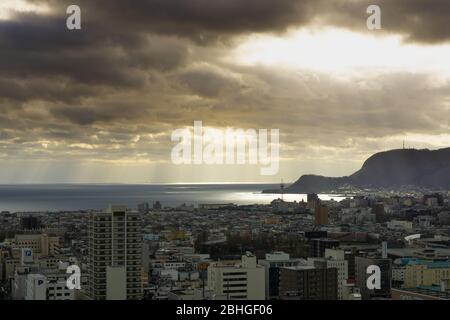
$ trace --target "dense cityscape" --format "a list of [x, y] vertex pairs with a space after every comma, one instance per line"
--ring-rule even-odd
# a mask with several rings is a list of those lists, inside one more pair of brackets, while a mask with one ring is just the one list
[[83, 319], [91, 317], [126, 319], [131, 317], [172, 318], [272, 318], [324, 316], [360, 319], [379, 313], [381, 319], [399, 312], [399, 319], [406, 319], [418, 309], [434, 316], [438, 304], [447, 309], [450, 289], [450, 0], [25, 0], [0, 0], [0, 305], [0, 316], [15, 318], [55, 317]]
[[[322, 201], [317, 194], [308, 194], [307, 201], [297, 202], [283, 201], [283, 194], [269, 205], [200, 204], [168, 207], [156, 200], [137, 205], [137, 210], [130, 210], [123, 206], [113, 205], [102, 211], [56, 212], [0, 212], [0, 298], [7, 300], [142, 300], [418, 300], [448, 300], [450, 296], [450, 194], [446, 192], [399, 192], [367, 191], [349, 197], [341, 201]], [[369, 287], [368, 266], [378, 266], [380, 272], [379, 287]], [[68, 272], [69, 266], [80, 267], [79, 287], [68, 287], [73, 272]]]

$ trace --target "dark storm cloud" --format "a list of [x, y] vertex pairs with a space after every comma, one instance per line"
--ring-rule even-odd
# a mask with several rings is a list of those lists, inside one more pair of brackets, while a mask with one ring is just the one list
[[69, 121], [72, 123], [78, 125], [90, 125], [99, 122], [123, 122], [127, 120], [134, 120], [147, 114], [147, 112], [144, 106], [134, 105], [124, 102], [122, 103], [113, 103], [106, 106], [98, 105], [94, 107], [82, 106], [68, 106], [52, 108], [49, 112], [56, 117]]
[[198, 94], [207, 97], [218, 97], [221, 93], [225, 93], [228, 91], [240, 90], [240, 85], [238, 80], [225, 72], [207, 65], [203, 65], [190, 68], [181, 72], [178, 76], [178, 80], [189, 88], [189, 89]]
[[[145, 0], [129, 2], [118, 0], [80, 0], [76, 3], [82, 8], [87, 18], [87, 22], [99, 20], [113, 28], [129, 29], [164, 34], [175, 34], [185, 36], [200, 42], [205, 42], [225, 36], [250, 32], [283, 31], [291, 25], [300, 25], [308, 22], [313, 16], [311, 11], [320, 0], [226, 0]], [[40, 0], [34, 0], [28, 2], [45, 3], [50, 3], [54, 13], [65, 12], [65, 8], [73, 2], [68, 1]]]
[[6, 100], [14, 103], [35, 100], [43, 100], [53, 102], [72, 102], [74, 103], [85, 97], [99, 94], [99, 89], [79, 82], [67, 81], [47, 81], [41, 78], [34, 77], [30, 79], [6, 78], [0, 77], [0, 100]]
[[[433, 42], [450, 41], [450, 27], [449, 23], [450, 19], [450, 1], [444, 0], [423, 1], [415, 0], [409, 1], [403, 0], [398, 3], [391, 4], [385, 0], [386, 5], [390, 4], [392, 8], [391, 12], [387, 12], [390, 18], [391, 23], [394, 30], [414, 30], [410, 32], [406, 32], [409, 36], [411, 40], [415, 40], [427, 42]], [[395, 17], [402, 17], [399, 19], [395, 19]]]
[[[16, 15], [15, 20], [0, 21], [0, 68], [2, 77], [11, 77], [20, 79], [37, 78], [44, 79], [53, 78], [57, 84], [63, 78], [71, 80], [76, 83], [126, 87], [142, 87], [148, 79], [148, 70], [155, 70], [167, 71], [177, 67], [183, 63], [188, 55], [187, 47], [181, 42], [170, 39], [133, 33], [124, 33], [119, 30], [110, 31], [99, 23], [93, 25], [88, 30], [82, 30], [78, 32], [69, 32], [65, 26], [65, 20], [53, 16], [47, 17], [34, 14]], [[2, 91], [9, 91], [8, 96], [21, 97], [20, 86], [15, 86], [13, 82], [9, 88], [4, 87]], [[14, 89], [20, 91], [15, 94]]]
[[405, 41], [409, 42], [413, 42], [433, 44], [450, 41], [450, 29], [449, 25], [450, 13], [450, 1], [446, 0], [362, 0], [353, 1], [331, 0], [318, 17], [324, 24], [347, 27], [359, 32], [369, 32], [366, 27], [364, 18], [368, 17], [366, 10], [369, 5], [377, 5], [381, 8], [382, 20], [382, 29], [381, 34], [398, 34], [403, 36]]
[[[312, 24], [327, 26], [347, 27], [360, 32], [366, 32], [367, 7], [374, 4], [381, 6], [383, 31], [377, 33], [388, 33], [404, 35], [406, 40], [414, 42], [436, 43], [450, 40], [450, 30], [448, 23], [450, 12], [450, 1], [446, 0], [319, 0], [156, 0], [145, 0], [129, 2], [118, 0], [78, 0], [76, 4], [81, 5], [89, 26], [90, 21], [99, 21], [113, 29], [119, 28], [142, 32], [150, 32], [164, 34], [176, 34], [206, 43], [210, 40], [225, 39], [230, 36], [254, 32], [280, 32], [292, 27], [300, 27]], [[54, 9], [54, 13], [63, 14], [71, 1], [34, 0], [31, 2], [50, 3]]]
[[[28, 2], [47, 3], [53, 8], [49, 14], [16, 14], [12, 20], [0, 21], [0, 69], [4, 78], [50, 78], [57, 83], [63, 78], [86, 85], [141, 88], [150, 80], [148, 70], [171, 71], [188, 63], [190, 50], [193, 45], [179, 38], [154, 35], [159, 33], [198, 39], [203, 37], [226, 40], [230, 37], [252, 32], [263, 32], [282, 31], [292, 26], [303, 26], [311, 24], [344, 26], [363, 32], [368, 32], [365, 25], [367, 6], [373, 2], [366, 0], [354, 1], [328, 0], [230, 0], [226, 1], [210, 0], [148, 0], [129, 2], [114, 0], [80, 0], [76, 3], [82, 7], [83, 29], [74, 33], [65, 28], [66, 8], [72, 1], [33, 0]], [[412, 41], [436, 42], [444, 41], [449, 37], [450, 29], [446, 26], [450, 12], [450, 2], [443, 0], [428, 1], [424, 0], [378, 0], [377, 4], [381, 5], [384, 32], [402, 34]], [[220, 77], [208, 78], [211, 74], [197, 72], [196, 76], [187, 74], [181, 79], [193, 90], [203, 95], [216, 95]], [[13, 82], [8, 89], [4, 83], [5, 96], [14, 98], [29, 97], [22, 89]], [[68, 99], [74, 99], [77, 91], [67, 91]], [[83, 88], [85, 94], [90, 93]]]
[[[117, 159], [131, 157], [166, 159], [170, 152], [170, 131], [180, 127], [191, 126], [194, 120], [203, 119], [206, 126], [254, 128], [281, 128], [285, 153], [293, 157], [303, 148], [321, 146], [330, 149], [351, 144], [363, 145], [367, 139], [378, 139], [410, 132], [421, 134], [439, 134], [448, 131], [449, 109], [444, 106], [450, 95], [449, 83], [433, 87], [433, 80], [422, 74], [396, 73], [379, 75], [367, 74], [367, 78], [356, 78], [350, 82], [340, 81], [326, 74], [305, 71], [300, 74], [275, 68], [234, 66], [220, 61], [240, 36], [256, 32], [283, 32], [291, 27], [314, 26], [341, 26], [366, 33], [366, 6], [378, 3], [382, 9], [384, 33], [401, 34], [411, 41], [438, 43], [450, 39], [450, 28], [444, 26], [449, 16], [449, 1], [392, 0], [388, 1], [292, 0], [145, 0], [141, 1], [105, 0], [51, 1], [33, 0], [37, 3], [49, 2], [53, 8], [49, 14], [17, 14], [11, 19], [0, 22], [0, 154], [41, 158], [55, 156], [76, 158]], [[69, 32], [65, 26], [66, 6], [74, 2], [82, 7], [82, 31]]]

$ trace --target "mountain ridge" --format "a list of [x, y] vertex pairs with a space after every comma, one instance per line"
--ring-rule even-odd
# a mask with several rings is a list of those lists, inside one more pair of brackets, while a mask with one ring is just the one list
[[[316, 193], [334, 191], [339, 188], [349, 186], [357, 188], [396, 188], [407, 185], [421, 187], [450, 189], [450, 148], [437, 149], [439, 150], [419, 149], [397, 149], [380, 152], [373, 155], [367, 159], [359, 170], [349, 176], [339, 177], [328, 177], [317, 175], [303, 175], [295, 182], [284, 191], [287, 193]], [[268, 189], [262, 192], [269, 192]]]

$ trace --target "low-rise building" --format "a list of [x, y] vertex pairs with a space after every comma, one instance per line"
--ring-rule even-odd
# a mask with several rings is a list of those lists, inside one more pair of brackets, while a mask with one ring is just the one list
[[215, 295], [226, 296], [228, 300], [238, 299], [241, 300], [265, 300], [265, 271], [264, 267], [257, 264], [256, 256], [249, 253], [242, 256], [241, 261], [223, 261], [211, 263], [208, 269], [208, 288], [213, 291]]

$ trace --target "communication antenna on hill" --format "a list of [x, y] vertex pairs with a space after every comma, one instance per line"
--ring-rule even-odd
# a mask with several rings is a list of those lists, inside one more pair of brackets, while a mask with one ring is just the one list
[[280, 186], [281, 198], [283, 202], [284, 200], [284, 187], [285, 187], [283, 179], [282, 178]]

